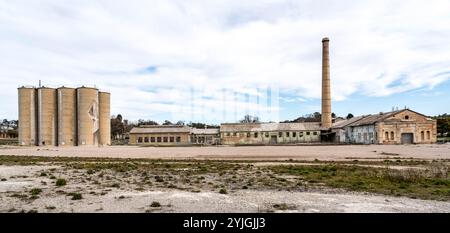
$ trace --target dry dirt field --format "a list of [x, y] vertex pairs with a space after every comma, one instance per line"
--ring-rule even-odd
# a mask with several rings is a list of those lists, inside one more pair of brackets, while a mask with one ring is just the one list
[[335, 160], [364, 160], [392, 158], [409, 159], [409, 158], [429, 160], [438, 159], [450, 159], [450, 144], [432, 145], [349, 145], [327, 146], [248, 146], [231, 147], [229, 146], [207, 147], [146, 147], [130, 146], [90, 147], [73, 147], [61, 148], [49, 147], [45, 148], [39, 147], [26, 147], [0, 146], [0, 155], [22, 155], [45, 156], [84, 157], [138, 158], [161, 159], [209, 159], [232, 160], [314, 160], [316, 159], [324, 161]]
[[284, 146], [250, 147], [184, 147], [180, 148], [116, 146], [100, 148], [89, 147], [75, 148], [27, 148], [4, 146], [0, 148], [0, 212], [163, 212], [450, 212], [450, 145], [442, 145], [372, 146]]

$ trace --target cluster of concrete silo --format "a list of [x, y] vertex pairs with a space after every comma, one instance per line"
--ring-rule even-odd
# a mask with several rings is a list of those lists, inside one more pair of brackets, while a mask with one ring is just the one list
[[18, 87], [19, 109], [19, 144], [26, 146], [71, 146], [94, 145], [110, 145], [110, 93], [102, 92], [95, 88], [87, 87], [83, 87], [77, 88], [72, 88], [64, 87], [56, 88], [41, 87], [37, 88], [31, 87]]

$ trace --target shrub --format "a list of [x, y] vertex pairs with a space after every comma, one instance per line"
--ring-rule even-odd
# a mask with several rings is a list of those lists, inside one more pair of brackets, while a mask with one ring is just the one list
[[222, 189], [219, 190], [219, 193], [222, 194], [227, 194], [228, 193], [227, 190], [222, 188]]
[[65, 179], [59, 178], [61, 179], [57, 179], [56, 184], [56, 186], [65, 186], [67, 182], [66, 181]]
[[30, 194], [34, 196], [38, 195], [43, 191], [41, 189], [37, 188], [33, 188], [30, 192]]
[[78, 193], [70, 193], [69, 196], [72, 196], [71, 200], [81, 200], [82, 198], [82, 194]]
[[155, 202], [155, 201], [151, 203], [150, 207], [159, 207], [162, 205], [158, 202]]
[[92, 174], [95, 172], [91, 169], [89, 169], [88, 171], [87, 169], [87, 174], [91, 175]]

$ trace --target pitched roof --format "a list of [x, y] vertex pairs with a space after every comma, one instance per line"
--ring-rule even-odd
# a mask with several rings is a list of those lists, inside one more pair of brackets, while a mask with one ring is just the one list
[[370, 115], [365, 116], [361, 119], [348, 125], [349, 126], [357, 126], [366, 125], [370, 125], [383, 120], [387, 118], [403, 111], [405, 110], [397, 110], [399, 111], [395, 111], [384, 113], [382, 113]]
[[221, 124], [220, 129], [221, 132], [256, 132], [279, 131], [312, 131], [321, 129], [320, 122], [306, 122], [302, 123], [231, 123]]
[[186, 126], [171, 125], [167, 126], [159, 125], [155, 125], [149, 126], [151, 125], [145, 125], [147, 126], [135, 127], [129, 132], [132, 133], [190, 133], [191, 129], [190, 127]]
[[353, 123], [362, 119], [368, 115], [364, 115], [362, 116], [358, 116], [348, 119], [340, 121], [337, 122], [332, 125], [332, 128], [335, 129], [339, 128], [343, 128]]

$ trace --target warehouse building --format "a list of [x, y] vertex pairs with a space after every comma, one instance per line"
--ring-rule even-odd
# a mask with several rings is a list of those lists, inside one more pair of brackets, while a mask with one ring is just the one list
[[357, 117], [344, 121], [335, 123], [332, 128], [332, 131], [336, 133], [336, 142], [345, 143], [368, 144], [414, 144], [435, 143], [437, 139], [437, 125], [436, 121], [424, 115], [409, 109], [404, 109], [402, 110]]

